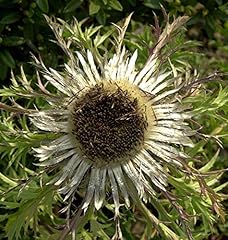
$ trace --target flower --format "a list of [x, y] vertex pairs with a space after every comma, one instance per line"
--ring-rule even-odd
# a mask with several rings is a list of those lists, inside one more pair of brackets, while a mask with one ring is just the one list
[[166, 192], [167, 180], [169, 173], [169, 167], [182, 168], [187, 155], [181, 151], [180, 146], [193, 146], [190, 137], [193, 133], [185, 120], [191, 117], [186, 107], [181, 104], [176, 96], [182, 85], [176, 85], [176, 78], [175, 71], [161, 70], [159, 56], [160, 51], [167, 41], [169, 36], [185, 22], [187, 18], [179, 18], [172, 24], [168, 24], [158, 39], [158, 43], [142, 69], [138, 70], [136, 64], [138, 54], [136, 49], [131, 56], [122, 44], [126, 28], [130, 20], [130, 16], [126, 21], [123, 28], [118, 27], [120, 32], [115, 54], [108, 60], [102, 62], [100, 58], [95, 59], [90, 49], [83, 53], [78, 51], [74, 54], [66, 43], [59, 37], [56, 22], [48, 19], [49, 24], [56, 34], [58, 42], [70, 58], [69, 64], [65, 64], [65, 74], [61, 73], [51, 68], [47, 68], [42, 61], [34, 57], [35, 63], [39, 68], [44, 78], [58, 90], [55, 95], [47, 93], [46, 100], [50, 105], [50, 109], [40, 110], [29, 114], [32, 123], [40, 130], [56, 133], [56, 139], [47, 141], [34, 150], [40, 161], [39, 165], [49, 169], [57, 168], [57, 175], [48, 183], [57, 186], [60, 193], [64, 194], [66, 200], [73, 199], [75, 192], [82, 187], [86, 192], [82, 208], [86, 210], [91, 203], [96, 209], [100, 209], [105, 200], [107, 189], [111, 187], [116, 217], [119, 213], [120, 201], [120, 195], [122, 196], [126, 205], [130, 207], [130, 200], [134, 200], [134, 191], [138, 194], [139, 198], [147, 199], [149, 195], [155, 195], [157, 191]]

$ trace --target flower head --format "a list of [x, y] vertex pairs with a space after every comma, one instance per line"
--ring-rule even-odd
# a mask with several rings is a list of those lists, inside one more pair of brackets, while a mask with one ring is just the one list
[[157, 191], [166, 192], [167, 180], [169, 173], [169, 167], [182, 167], [187, 156], [181, 151], [180, 146], [192, 146], [192, 142], [189, 137], [193, 132], [188, 125], [185, 120], [190, 118], [187, 108], [181, 104], [176, 96], [181, 87], [175, 84], [176, 79], [175, 72], [159, 68], [159, 53], [169, 37], [187, 18], [178, 18], [172, 25], [168, 24], [165, 30], [160, 36], [158, 43], [142, 69], [137, 69], [136, 64], [138, 54], [136, 49], [132, 56], [122, 44], [125, 31], [130, 18], [127, 19], [123, 28], [118, 27], [120, 32], [115, 54], [109, 59], [100, 58], [89, 50], [75, 53], [70, 50], [69, 45], [61, 39], [57, 23], [48, 18], [49, 24], [56, 34], [58, 42], [70, 58], [69, 64], [65, 64], [65, 72], [61, 73], [45, 66], [43, 62], [34, 57], [36, 63], [45, 79], [57, 89], [57, 95], [46, 93], [46, 99], [50, 104], [50, 109], [44, 110], [38, 110], [30, 114], [31, 121], [38, 129], [56, 133], [56, 139], [45, 142], [38, 148], [33, 149], [40, 161], [39, 165], [51, 169], [58, 169], [56, 175], [49, 184], [54, 184], [65, 197], [65, 200], [74, 198], [75, 193], [83, 184], [86, 194], [82, 206], [85, 210], [91, 203], [96, 209], [100, 209], [105, 200], [106, 192], [111, 186], [116, 215], [118, 215], [121, 197], [129, 207], [131, 200], [135, 201], [133, 191], [141, 198], [147, 199], [148, 196], [153, 196]]

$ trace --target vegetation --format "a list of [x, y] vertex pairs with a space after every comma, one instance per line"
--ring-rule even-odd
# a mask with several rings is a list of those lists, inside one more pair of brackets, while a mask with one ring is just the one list
[[[67, 59], [60, 47], [54, 41], [55, 37], [46, 20], [44, 15], [57, 17], [69, 23], [74, 20], [77, 26], [74, 46], [75, 50], [82, 46], [89, 49], [93, 52], [98, 48], [100, 52], [109, 50], [108, 54], [112, 54], [114, 49], [108, 49], [112, 38], [116, 33], [111, 23], [120, 24], [123, 19], [133, 12], [132, 20], [126, 32], [125, 44], [130, 51], [138, 49], [139, 55], [137, 65], [141, 67], [156, 43], [159, 26], [164, 27], [167, 21], [164, 8], [168, 14], [171, 20], [179, 16], [187, 15], [191, 18], [185, 25], [186, 31], [181, 31], [166, 47], [165, 52], [170, 54], [170, 60], [175, 66], [185, 72], [187, 77], [192, 75], [191, 88], [197, 87], [184, 102], [192, 105], [193, 113], [192, 128], [199, 130], [194, 140], [196, 146], [185, 150], [192, 157], [188, 165], [196, 167], [203, 177], [200, 181], [202, 186], [174, 170], [173, 175], [169, 182], [179, 190], [174, 193], [184, 198], [179, 198], [177, 204], [184, 206], [188, 215], [181, 217], [186, 217], [194, 239], [226, 239], [228, 231], [228, 222], [223, 210], [228, 208], [227, 195], [228, 163], [227, 159], [228, 139], [228, 88], [227, 84], [228, 68], [228, 2], [221, 0], [200, 1], [190, 0], [185, 1], [175, 0], [124, 0], [84, 0], [0, 0], [0, 77], [1, 85], [0, 94], [1, 98], [0, 105], [1, 112], [0, 123], [0, 239], [19, 239], [23, 240], [38, 239], [72, 239], [66, 223], [72, 224], [74, 214], [79, 218], [77, 210], [80, 205], [82, 196], [77, 196], [72, 211], [68, 214], [59, 210], [66, 206], [61, 195], [56, 192], [54, 187], [43, 184], [51, 178], [51, 173], [43, 173], [41, 168], [33, 164], [38, 161], [33, 155], [32, 148], [39, 146], [41, 141], [54, 138], [52, 134], [36, 133], [28, 118], [21, 114], [28, 108], [34, 108], [34, 105], [45, 107], [42, 96], [34, 95], [37, 88], [37, 76], [31, 55], [41, 56], [46, 66], [60, 70]], [[121, 208], [121, 229], [125, 239], [179, 239], [178, 235], [187, 240], [186, 228], [175, 223], [180, 213], [164, 199], [155, 199], [145, 207]], [[113, 221], [113, 205], [108, 203], [98, 212], [89, 209], [84, 217], [78, 221], [76, 239], [111, 239], [116, 231]], [[161, 224], [163, 235], [158, 235], [157, 229], [149, 221], [151, 212], [161, 221], [169, 219], [171, 231]], [[63, 37], [66, 41], [72, 36], [69, 29], [64, 31]], [[185, 198], [190, 191], [192, 198]]]

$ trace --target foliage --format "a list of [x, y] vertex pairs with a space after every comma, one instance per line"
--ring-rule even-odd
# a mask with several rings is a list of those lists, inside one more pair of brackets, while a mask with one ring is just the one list
[[[207, 45], [210, 40], [217, 39], [220, 41], [225, 38], [227, 26], [228, 6], [223, 0], [215, 1], [200, 1], [190, 0], [186, 1], [168, 0], [155, 1], [151, 0], [145, 0], [141, 1], [131, 0], [124, 1], [118, 0], [84, 0], [35, 0], [31, 1], [25, 0], [14, 0], [10, 1], [2, 0], [0, 2], [0, 63], [1, 67], [0, 72], [0, 79], [6, 81], [9, 76], [9, 71], [12, 67], [17, 72], [17, 66], [26, 63], [30, 56], [30, 52], [38, 53], [47, 61], [48, 65], [57, 66], [61, 54], [50, 41], [51, 37], [51, 32], [46, 23], [42, 14], [53, 15], [67, 21], [75, 17], [79, 20], [87, 18], [86, 25], [89, 26], [92, 24], [98, 25], [99, 24], [105, 25], [111, 22], [117, 22], [134, 11], [133, 19], [146, 25], [152, 24], [153, 11], [162, 19], [163, 17], [160, 5], [161, 3], [171, 16], [176, 16], [180, 14], [184, 14], [192, 17], [188, 24], [188, 34], [190, 38], [200, 40]], [[212, 47], [218, 47], [214, 43]]]
[[[60, 235], [70, 239], [66, 221], [70, 216], [69, 225], [80, 218], [75, 239], [109, 239], [117, 232], [111, 217], [114, 210], [112, 204], [107, 203], [102, 211], [96, 213], [93, 209], [89, 209], [83, 219], [79, 216], [73, 212], [68, 213], [59, 211], [65, 206], [60, 195], [50, 186], [46, 186], [51, 174], [44, 174], [33, 164], [36, 160], [32, 154], [32, 148], [38, 146], [40, 142], [55, 137], [51, 134], [42, 134], [31, 131], [31, 125], [28, 119], [23, 116], [25, 109], [34, 109], [35, 105], [44, 107], [42, 99], [42, 93], [37, 92], [36, 80], [37, 76], [31, 64], [30, 52], [41, 55], [46, 65], [57, 68], [66, 60], [61, 49], [50, 41], [54, 37], [46, 22], [44, 15], [59, 17], [69, 22], [75, 16], [78, 21], [74, 20], [78, 30], [74, 36], [67, 25], [63, 32], [63, 37], [67, 40], [74, 37], [74, 48], [88, 47], [95, 55], [97, 48], [104, 52], [108, 47], [113, 29], [108, 26], [110, 22], [117, 22], [134, 10], [133, 20], [127, 32], [125, 43], [130, 50], [139, 48], [139, 60], [138, 65], [142, 64], [152, 49], [156, 36], [148, 25], [154, 23], [151, 17], [153, 10], [160, 18], [162, 23], [163, 15], [160, 5], [161, 3], [172, 17], [184, 14], [193, 16], [187, 25], [187, 33], [181, 35], [166, 48], [168, 52], [173, 49], [177, 50], [170, 58], [171, 64], [175, 63], [180, 69], [186, 69], [186, 75], [198, 68], [192, 83], [191, 89], [197, 81], [201, 83], [201, 88], [192, 92], [186, 102], [192, 105], [194, 110], [194, 120], [191, 124], [198, 129], [197, 143], [193, 149], [188, 149], [188, 153], [192, 159], [188, 167], [197, 166], [199, 170], [194, 174], [198, 176], [200, 172], [204, 176], [203, 187], [192, 180], [191, 175], [187, 179], [173, 169], [173, 177], [169, 179], [170, 185], [180, 190], [173, 193], [183, 197], [174, 202], [172, 206], [162, 198], [154, 199], [145, 206], [137, 206], [132, 209], [121, 208], [121, 229], [126, 239], [178, 239], [178, 235], [184, 239], [186, 229], [179, 227], [180, 222], [175, 221], [179, 213], [177, 206], [185, 206], [187, 215], [182, 216], [188, 220], [194, 239], [208, 239], [217, 236], [221, 238], [227, 236], [228, 228], [227, 222], [219, 203], [227, 199], [227, 173], [223, 173], [222, 169], [228, 168], [227, 162], [228, 130], [227, 118], [228, 110], [228, 89], [226, 85], [227, 77], [223, 73], [228, 72], [227, 60], [228, 52], [227, 38], [228, 26], [228, 5], [223, 1], [199, 1], [191, 0], [187, 1], [165, 0], [158, 1], [148, 0], [139, 1], [133, 0], [122, 1], [96, 0], [91, 1], [73, 0], [38, 0], [34, 1], [20, 0], [0, 0], [0, 66], [0, 78], [5, 87], [0, 90], [2, 101], [0, 108], [8, 111], [1, 110], [0, 137], [1, 168], [0, 179], [1, 208], [0, 213], [0, 239], [65, 239]], [[78, 195], [75, 201], [74, 212], [80, 205], [80, 200], [83, 196]], [[10, 75], [11, 67], [14, 71], [15, 77]], [[26, 74], [19, 68], [21, 64], [25, 70]], [[209, 191], [208, 186], [214, 189], [214, 193]], [[31, 100], [27, 100], [30, 95], [35, 97]], [[226, 200], [223, 207], [228, 207]], [[12, 80], [11, 86], [9, 82], [10, 76]], [[157, 235], [158, 230], [163, 237]], [[160, 209], [159, 213], [154, 209]], [[188, 198], [190, 192], [192, 197]], [[212, 203], [213, 209], [209, 207]]]

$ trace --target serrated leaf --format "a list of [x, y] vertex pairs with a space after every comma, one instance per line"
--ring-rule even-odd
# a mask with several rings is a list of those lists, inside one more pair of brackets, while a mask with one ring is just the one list
[[8, 50], [5, 49], [1, 51], [0, 54], [0, 58], [8, 67], [13, 68], [15, 67], [15, 62], [12, 56]]
[[38, 6], [44, 13], [48, 13], [49, 11], [49, 7], [48, 0], [37, 0], [36, 2]]
[[[8, 221], [6, 225], [6, 230], [8, 239], [10, 240], [19, 239], [22, 232], [22, 228], [25, 232], [31, 220], [35, 221], [35, 217], [37, 220], [37, 216], [39, 209], [38, 209], [42, 203], [43, 206], [46, 205], [46, 199], [52, 199], [52, 191], [50, 188], [46, 188], [40, 189], [38, 188], [35, 195], [33, 199], [25, 201], [21, 201], [21, 202], [17, 204], [20, 204], [18, 211], [10, 215], [9, 216]], [[27, 191], [31, 193], [31, 189], [27, 189]]]
[[100, 5], [96, 3], [93, 1], [91, 1], [89, 5], [89, 15], [93, 15], [97, 13], [100, 9]]
[[117, 0], [111, 0], [109, 3], [110, 7], [118, 11], [122, 11], [123, 9], [123, 8], [119, 1]]

